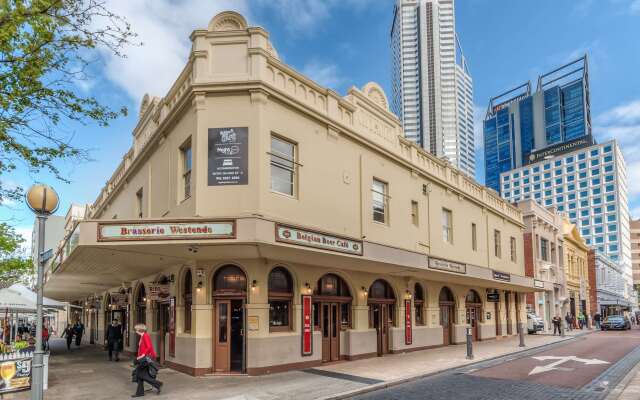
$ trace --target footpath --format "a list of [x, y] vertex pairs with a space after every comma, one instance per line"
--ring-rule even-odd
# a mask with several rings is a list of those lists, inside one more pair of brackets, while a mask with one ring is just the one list
[[[212, 376], [194, 377], [169, 369], [161, 369], [158, 378], [165, 383], [162, 394], [152, 398], [188, 399], [192, 400], [205, 399], [244, 400], [309, 399], [320, 400], [339, 399], [413, 380], [447, 370], [554, 344], [592, 331], [568, 331], [566, 337], [547, 335], [526, 335], [526, 347], [520, 347], [518, 338], [514, 337], [474, 343], [474, 360], [466, 360], [466, 345], [456, 345], [426, 350], [346, 362], [340, 362], [309, 369], [262, 376]], [[49, 369], [49, 388], [45, 393], [44, 400], [98, 400], [127, 399], [135, 390], [135, 384], [131, 383], [131, 360], [125, 357], [119, 363], [107, 361], [107, 353], [98, 346], [73, 347], [68, 352], [63, 339], [52, 339], [50, 343], [52, 350]], [[30, 398], [30, 391], [0, 396], [4, 400], [26, 400]]]

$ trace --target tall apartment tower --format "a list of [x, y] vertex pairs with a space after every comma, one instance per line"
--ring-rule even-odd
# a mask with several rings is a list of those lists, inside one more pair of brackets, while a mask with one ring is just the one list
[[633, 278], [634, 285], [640, 288], [640, 218], [635, 220], [630, 220], [630, 229], [631, 251], [632, 262]]
[[391, 31], [392, 65], [392, 109], [401, 119], [406, 137], [436, 156], [445, 157], [462, 171], [471, 176], [475, 176], [475, 159], [472, 79], [455, 29], [454, 0], [397, 0], [394, 10], [394, 16]]

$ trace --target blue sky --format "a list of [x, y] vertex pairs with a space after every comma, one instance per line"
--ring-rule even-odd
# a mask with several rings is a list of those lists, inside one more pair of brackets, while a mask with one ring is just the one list
[[[107, 0], [111, 8], [128, 19], [144, 45], [127, 49], [127, 59], [117, 59], [104, 52], [93, 66], [91, 79], [78, 83], [78, 90], [117, 108], [125, 104], [131, 113], [105, 129], [90, 125], [66, 127], [64, 133], [71, 136], [74, 145], [91, 150], [92, 161], [78, 165], [63, 163], [59, 166], [73, 182], [68, 184], [56, 181], [47, 174], [32, 174], [24, 168], [1, 179], [6, 183], [27, 186], [34, 181], [43, 181], [55, 186], [61, 195], [62, 203], [59, 214], [65, 214], [70, 202], [92, 203], [131, 145], [131, 132], [136, 123], [140, 100], [144, 93], [163, 96], [184, 65], [190, 46], [188, 37], [192, 30], [205, 27], [212, 16], [226, 8], [242, 12], [252, 25], [261, 25], [270, 32], [272, 41], [284, 61], [315, 80], [344, 94], [353, 85], [360, 87], [369, 81], [377, 81], [390, 93], [390, 66], [389, 33], [394, 0]], [[632, 216], [640, 217], [640, 74], [640, 0], [456, 0], [457, 29], [473, 76], [477, 122], [483, 117], [489, 97], [529, 80], [534, 84], [537, 75], [585, 53], [589, 55], [592, 115], [594, 132], [599, 140], [616, 137], [621, 143], [628, 167]], [[21, 203], [0, 204], [0, 220], [7, 221], [28, 237], [34, 219]], [[483, 182], [483, 158], [480, 150], [478, 160], [478, 181]], [[477, 146], [482, 126], [476, 122]]]

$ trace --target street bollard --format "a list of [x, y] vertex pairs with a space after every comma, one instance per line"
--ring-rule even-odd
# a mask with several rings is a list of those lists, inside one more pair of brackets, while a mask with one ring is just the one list
[[466, 359], [470, 359], [470, 360], [474, 358], [473, 354], [472, 339], [473, 339], [472, 332], [472, 328], [467, 328], [466, 331], [466, 344], [467, 352]]
[[521, 322], [518, 323], [519, 327], [519, 338], [520, 340], [519, 347], [525, 347], [524, 328], [524, 324]]

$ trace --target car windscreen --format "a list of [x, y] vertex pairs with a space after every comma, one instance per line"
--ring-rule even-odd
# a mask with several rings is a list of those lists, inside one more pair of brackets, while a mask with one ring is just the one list
[[607, 320], [609, 322], [622, 322], [623, 320], [623, 318], [621, 317], [607, 317], [606, 321]]

